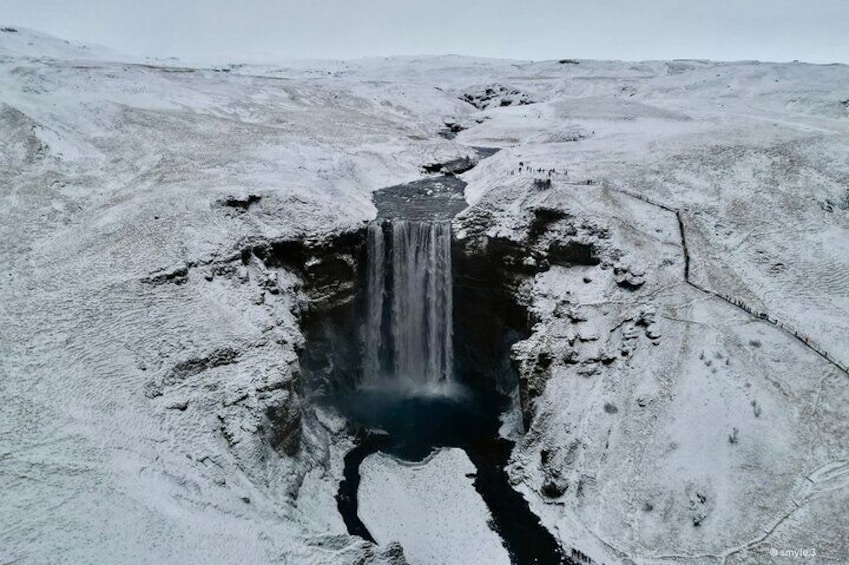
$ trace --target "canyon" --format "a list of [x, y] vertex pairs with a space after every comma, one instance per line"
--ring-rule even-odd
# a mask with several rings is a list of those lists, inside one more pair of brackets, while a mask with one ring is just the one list
[[841, 562], [849, 552], [849, 417], [849, 108], [849, 70], [843, 65], [689, 61], [503, 61], [450, 56], [205, 67], [123, 56], [26, 29], [0, 32], [0, 257], [6, 268], [0, 279], [0, 471], [5, 483], [0, 509], [0, 561], [234, 563], [414, 563], [452, 561], [603, 563], [781, 563], [786, 549], [810, 548], [824, 561]]

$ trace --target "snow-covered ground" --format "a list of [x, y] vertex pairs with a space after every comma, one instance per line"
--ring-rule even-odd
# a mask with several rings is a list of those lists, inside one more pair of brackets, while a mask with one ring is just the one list
[[[332, 500], [341, 472], [341, 422], [304, 402], [298, 388], [297, 351], [303, 341], [296, 318], [300, 284], [294, 274], [237, 258], [255, 242], [338, 233], [375, 217], [369, 192], [420, 177], [422, 165], [470, 155], [472, 145], [504, 148], [465, 175], [471, 217], [493, 235], [525, 239], [532, 209], [543, 207], [568, 212], [544, 237], [580, 237], [597, 245], [604, 259], [598, 266], [555, 266], [530, 280], [525, 289], [541, 323], [515, 353], [528, 373], [545, 356], [533, 422], [515, 452], [510, 475], [560, 541], [601, 562], [784, 562], [774, 551], [813, 549], [824, 562], [849, 560], [849, 375], [839, 368], [849, 366], [849, 67], [838, 65], [703, 62], [525, 62], [443, 57], [198, 68], [133, 60], [21, 29], [0, 32], [0, 315], [0, 562], [313, 563], [399, 562], [396, 546], [373, 547], [347, 535]], [[304, 431], [298, 448], [278, 442], [280, 414]], [[531, 169], [556, 170], [550, 190], [536, 190]], [[467, 128], [451, 141], [438, 136], [445, 119]], [[687, 284], [680, 229], [683, 224], [690, 261]], [[779, 322], [760, 321], [717, 294]]]
[[362, 479], [359, 491], [359, 515], [378, 543], [399, 541], [404, 549], [404, 555], [410, 563], [475, 563], [510, 564], [509, 556], [499, 537], [489, 526], [490, 514], [484, 502], [473, 486], [474, 466], [461, 449], [442, 449], [421, 463], [405, 463], [382, 454], [375, 454], [365, 459], [360, 468]]

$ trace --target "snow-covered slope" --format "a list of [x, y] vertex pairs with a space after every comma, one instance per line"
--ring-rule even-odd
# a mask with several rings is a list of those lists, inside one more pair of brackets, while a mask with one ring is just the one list
[[133, 58], [113, 51], [107, 47], [61, 39], [29, 28], [7, 25], [0, 25], [0, 33], [2, 33], [2, 47], [0, 47], [0, 56], [9, 59], [33, 59], [46, 61], [51, 60], [68, 62], [79, 61], [115, 61], [130, 62]]
[[[298, 389], [297, 352], [303, 341], [295, 316], [300, 284], [293, 274], [236, 261], [246, 245], [338, 233], [375, 217], [370, 191], [420, 177], [421, 165], [469, 155], [473, 145], [504, 148], [467, 174], [467, 201], [488, 212], [487, 231], [521, 239], [530, 210], [542, 206], [571, 213], [581, 230], [598, 227], [608, 235], [609, 266], [555, 267], [532, 278], [526, 290], [541, 322], [516, 354], [527, 361], [549, 355], [531, 426], [514, 456], [510, 474], [560, 540], [601, 562], [672, 562], [769, 561], [774, 550], [810, 548], [838, 563], [849, 553], [849, 428], [849, 301], [849, 67], [794, 64], [675, 62], [511, 62], [448, 57], [203, 68], [150, 65], [21, 30], [0, 32], [0, 312], [0, 562], [341, 563], [400, 560], [396, 546], [374, 547], [347, 535], [333, 501], [344, 445], [327, 446], [342, 423], [304, 404]], [[272, 413], [305, 424], [300, 451], [277, 443]], [[534, 189], [535, 170], [555, 170], [551, 190]], [[451, 141], [437, 136], [447, 120], [467, 128]], [[689, 257], [686, 283], [682, 225]], [[760, 322], [742, 308], [768, 316]]]

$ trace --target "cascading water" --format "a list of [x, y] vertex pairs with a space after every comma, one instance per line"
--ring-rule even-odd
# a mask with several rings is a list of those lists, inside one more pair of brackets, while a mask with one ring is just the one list
[[383, 226], [381, 222], [376, 221], [369, 224], [367, 234], [367, 257], [368, 261], [367, 280], [367, 311], [364, 360], [363, 365], [363, 383], [376, 381], [382, 372], [381, 353], [383, 346], [382, 332], [383, 316], [383, 304], [385, 293], [385, 270], [384, 265], [386, 252], [385, 247]]
[[363, 369], [363, 384], [373, 385], [389, 379], [419, 385], [453, 381], [451, 229], [448, 221], [417, 221], [397, 219], [385, 222], [374, 222], [369, 226], [367, 250], [368, 256], [367, 309], [365, 351]]

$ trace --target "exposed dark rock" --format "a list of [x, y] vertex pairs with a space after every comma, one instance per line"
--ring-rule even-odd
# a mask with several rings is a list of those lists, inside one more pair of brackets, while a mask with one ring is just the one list
[[426, 165], [422, 167], [423, 172], [433, 174], [458, 175], [468, 171], [475, 167], [478, 164], [468, 156], [441, 163], [435, 163]]
[[[365, 264], [365, 229], [311, 239], [268, 241], [248, 246], [241, 253], [242, 264], [249, 264], [253, 257], [258, 258], [266, 268], [272, 269], [283, 268], [297, 274], [303, 282], [306, 295], [309, 300], [304, 306], [307, 311], [331, 309], [352, 300], [361, 277], [360, 266]], [[265, 283], [269, 291], [276, 292], [276, 283], [271, 279]]]
[[630, 267], [622, 265], [618, 265], [614, 267], [614, 278], [617, 285], [625, 289], [633, 291], [642, 287], [645, 282], [645, 274], [641, 272], [634, 272]]
[[708, 496], [699, 491], [691, 492], [689, 503], [690, 514], [693, 527], [700, 527], [708, 517], [711, 510], [712, 504], [708, 504]]
[[581, 63], [577, 60], [571, 59], [560, 59], [562, 60], [558, 60], [559, 64], [565, 64], [578, 65]]
[[439, 135], [444, 138], [450, 140], [455, 138], [457, 134], [469, 128], [453, 121], [445, 121], [444, 123], [445, 127], [441, 130], [440, 129]]
[[592, 376], [598, 374], [599, 368], [596, 362], [589, 361], [585, 361], [575, 372], [579, 375], [587, 378]]
[[[14, 159], [19, 164], [33, 164], [42, 160], [49, 155], [49, 145], [41, 140], [37, 134], [37, 130], [42, 126], [28, 115], [14, 107], [4, 103], [0, 103], [0, 125], [5, 133], [0, 140], [0, 160], [6, 162], [14, 155], [18, 153], [22, 160]], [[14, 146], [14, 151], [8, 151]]]
[[400, 543], [392, 541], [381, 547], [379, 553], [375, 557], [374, 563], [377, 565], [408, 565], [408, 562], [405, 557], [403, 549]]
[[[584, 553], [579, 550], [575, 548], [571, 548], [570, 558], [571, 558], [573, 563], [577, 565], [596, 565], [594, 560]], [[630, 563], [630, 561], [626, 561], [626, 563]]]
[[562, 358], [563, 362], [568, 365], [575, 365], [580, 363], [582, 359], [578, 351], [570, 348], [565, 351]]
[[786, 265], [780, 262], [773, 264], [768, 270], [769, 275], [776, 275], [780, 274], [786, 270]]
[[[526, 307], [530, 300], [522, 283], [529, 277], [546, 270], [552, 265], [597, 265], [614, 252], [606, 245], [600, 248], [598, 235], [605, 229], [585, 220], [579, 224], [566, 210], [539, 206], [526, 216], [526, 227], [511, 225], [512, 234], [505, 230], [494, 232], [490, 229], [498, 217], [482, 203], [457, 219], [463, 228], [455, 237], [455, 275], [458, 279], [455, 289], [455, 331], [478, 335], [472, 340], [477, 344], [491, 343], [489, 350], [504, 350], [504, 343], [512, 344], [530, 335], [530, 328], [536, 323]], [[508, 375], [502, 385], [511, 382], [516, 385], [517, 373], [519, 395], [525, 426], [529, 426], [534, 414], [534, 400], [544, 389], [555, 361], [576, 364], [582, 363], [579, 357], [562, 352], [553, 357], [538, 343], [530, 344], [523, 342], [512, 347], [509, 359], [510, 372], [501, 370], [501, 374]], [[587, 376], [598, 373], [598, 363], [580, 365], [578, 370]], [[471, 367], [489, 362], [480, 353], [488, 348], [484, 347], [471, 354], [477, 356]], [[500, 320], [482, 319], [480, 312], [495, 313]], [[508, 342], [504, 335], [512, 336]]]
[[654, 340], [658, 340], [662, 335], [659, 330], [657, 326], [653, 324], [646, 328], [646, 336], [650, 339]]
[[11, 27], [2, 27], [1, 29], [0, 27], [0, 31], [8, 33], [16, 33], [19, 31], [15, 28]]
[[476, 244], [482, 240], [454, 241], [454, 336], [464, 336], [462, 340], [455, 340], [455, 360], [458, 370], [474, 379], [489, 375], [498, 375], [497, 388], [503, 392], [508, 392], [516, 387], [519, 381], [515, 363], [511, 360], [510, 347], [516, 342], [529, 336], [533, 319], [520, 301], [518, 287], [526, 274], [521, 262], [523, 253], [508, 241], [494, 239], [479, 248]]
[[296, 275], [299, 280], [292, 289], [297, 292], [300, 299], [295, 313], [300, 316], [300, 325], [309, 348], [295, 343], [295, 351], [299, 358], [298, 392], [290, 391], [288, 404], [273, 404], [266, 414], [271, 423], [271, 445], [286, 452], [298, 450], [302, 411], [293, 404], [301, 395], [323, 395], [351, 387], [356, 383], [361, 357], [359, 338], [364, 295], [366, 252], [366, 231], [364, 227], [356, 230], [309, 238], [262, 241], [246, 245], [240, 255], [241, 265], [235, 267], [235, 277], [247, 280], [247, 269], [260, 270], [260, 287], [273, 294], [282, 290], [277, 288], [278, 272], [284, 270]]
[[547, 249], [548, 259], [551, 264], [563, 266], [583, 265], [588, 266], [594, 266], [599, 265], [601, 261], [597, 254], [596, 247], [590, 243], [582, 243], [578, 241], [571, 240], [566, 242], [556, 241], [551, 243]]
[[261, 201], [262, 197], [261, 195], [252, 193], [245, 195], [231, 195], [218, 200], [217, 203], [222, 206], [244, 211], [249, 209], [252, 205]]
[[[547, 141], [550, 143], [573, 143], [588, 138], [593, 135], [592, 131], [581, 128], [572, 127], [568, 129], [553, 132], [547, 135]], [[562, 171], [563, 175], [568, 175], [568, 171]]]
[[569, 214], [557, 208], [542, 207], [533, 208], [533, 215], [528, 232], [528, 236], [531, 241], [536, 241], [555, 223], [561, 220], [569, 218]]
[[286, 401], [269, 407], [265, 413], [271, 424], [269, 434], [269, 440], [271, 447], [290, 456], [295, 455], [301, 447], [303, 426], [302, 405], [299, 394], [291, 393], [286, 397]]
[[152, 380], [145, 383], [143, 389], [143, 393], [145, 397], [149, 399], [153, 399], [161, 396], [165, 393], [161, 384]]
[[531, 344], [529, 350], [526, 346], [527, 342], [523, 342], [512, 349], [511, 354], [511, 359], [515, 368], [519, 375], [519, 396], [525, 428], [529, 428], [535, 414], [535, 408], [534, 401], [543, 391], [551, 373], [551, 364], [544, 355], [541, 359], [538, 344]]
[[564, 495], [567, 491], [569, 487], [569, 483], [561, 474], [561, 470], [567, 467], [574, 459], [578, 444], [573, 442], [565, 451], [559, 447], [553, 449], [549, 448], [543, 448], [540, 453], [540, 458], [541, 468], [545, 477], [541, 489], [541, 493], [547, 498], [558, 498]]
[[561, 483], [553, 480], [546, 480], [542, 486], [541, 493], [547, 498], [558, 498], [564, 495], [568, 489], [568, 484]]
[[366, 253], [365, 228], [359, 230], [337, 234], [313, 241], [279, 241], [253, 249], [252, 253], [271, 269], [284, 268], [299, 275], [305, 300], [300, 304], [301, 328], [309, 346], [297, 349], [304, 388], [308, 393], [330, 394], [339, 389], [346, 389], [356, 383], [361, 359], [359, 336], [361, 331], [360, 324], [364, 309], [364, 296]]
[[500, 84], [494, 84], [489, 86], [466, 92], [461, 95], [460, 99], [472, 105], [478, 109], [483, 110], [494, 107], [503, 107], [533, 104], [537, 101], [529, 94]]
[[188, 275], [189, 271], [188, 266], [184, 265], [183, 265], [155, 272], [141, 280], [141, 282], [154, 285], [171, 284], [181, 285], [188, 281]]
[[163, 380], [163, 384], [168, 385], [178, 382], [212, 368], [235, 363], [241, 353], [233, 348], [227, 347], [222, 347], [214, 350], [208, 355], [203, 357], [194, 357], [175, 364], [169, 373]]

